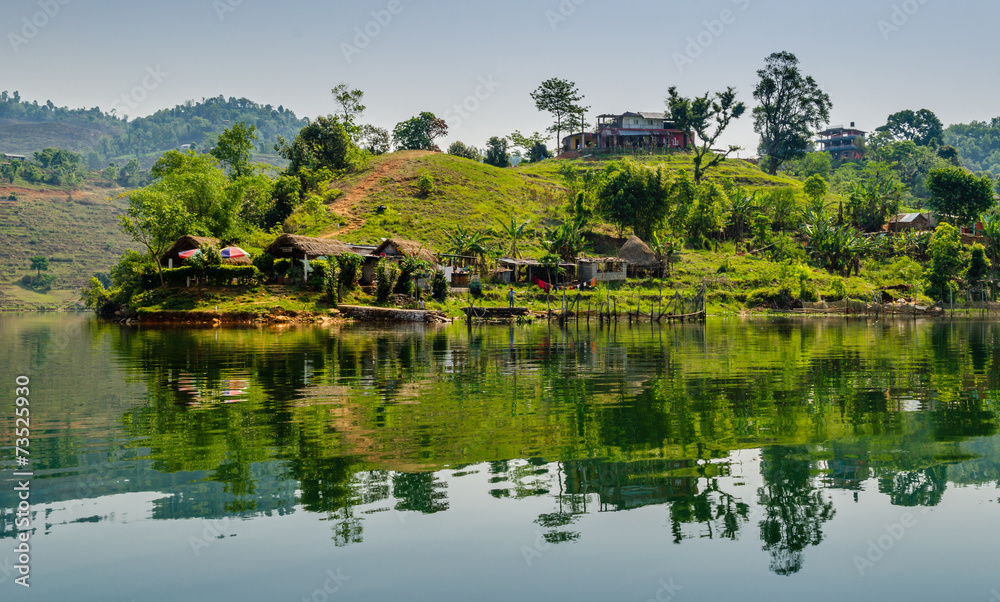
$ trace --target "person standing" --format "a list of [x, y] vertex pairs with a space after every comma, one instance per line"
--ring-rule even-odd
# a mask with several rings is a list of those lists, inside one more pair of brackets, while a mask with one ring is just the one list
[[509, 302], [509, 306], [512, 310], [514, 307], [515, 293], [513, 287], [510, 287], [508, 295]]

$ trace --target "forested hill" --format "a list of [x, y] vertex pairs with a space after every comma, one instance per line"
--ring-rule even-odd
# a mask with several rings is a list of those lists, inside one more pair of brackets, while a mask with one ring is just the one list
[[989, 172], [995, 175], [1000, 175], [1000, 117], [996, 117], [989, 121], [974, 121], [968, 124], [957, 124], [949, 126], [945, 131], [944, 143], [957, 149], [963, 165], [968, 169], [978, 172]]
[[18, 92], [0, 94], [0, 152], [29, 155], [48, 147], [62, 148], [80, 153], [89, 167], [97, 169], [124, 157], [151, 157], [150, 161], [163, 152], [188, 144], [200, 149], [212, 148], [223, 129], [241, 121], [257, 127], [257, 151], [264, 153], [273, 153], [273, 145], [279, 135], [291, 140], [307, 123], [282, 106], [262, 105], [245, 98], [226, 98], [222, 96], [187, 102], [169, 109], [163, 109], [149, 116], [127, 121], [97, 108], [77, 109], [58, 107], [50, 100], [44, 104], [22, 100]]

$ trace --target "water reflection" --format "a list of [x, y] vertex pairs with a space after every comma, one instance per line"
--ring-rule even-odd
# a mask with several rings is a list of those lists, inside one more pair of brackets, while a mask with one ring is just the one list
[[[222, 330], [134, 330], [87, 322], [79, 331], [78, 364], [64, 363], [54, 337], [58, 323], [1, 318], [4, 340], [15, 340], [0, 365], [17, 367], [16, 356], [67, 367], [45, 381], [53, 402], [38, 411], [34, 450], [38, 503], [72, 503], [125, 492], [158, 492], [150, 519], [281, 516], [303, 511], [323, 516], [335, 546], [364, 544], [366, 521], [384, 512], [450, 515], [452, 489], [469, 477], [486, 480], [476, 494], [485, 501], [547, 500], [552, 509], [526, 517], [550, 544], [568, 545], [588, 537], [581, 517], [662, 506], [669, 540], [680, 546], [693, 539], [728, 540], [758, 538], [776, 575], [801, 572], [810, 548], [821, 545], [836, 511], [832, 492], [875, 493], [900, 507], [938, 506], [951, 484], [995, 483], [1000, 476], [997, 430], [997, 355], [1000, 327], [994, 324], [790, 322], [711, 322], [707, 325], [626, 329], [521, 327], [368, 329], [359, 327]], [[99, 513], [81, 518], [55, 512], [45, 527], [117, 520]], [[11, 514], [1, 514], [0, 537], [13, 537]], [[752, 470], [733, 462], [742, 449], [756, 458]], [[8, 486], [0, 496], [5, 508], [12, 507]]]

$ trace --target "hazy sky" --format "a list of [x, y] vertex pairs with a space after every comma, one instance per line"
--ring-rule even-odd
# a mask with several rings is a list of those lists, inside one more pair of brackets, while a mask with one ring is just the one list
[[[1000, 116], [996, 70], [1000, 44], [995, 42], [1000, 2], [955, 3], [938, 0], [843, 0], [824, 2], [745, 0], [608, 1], [600, 0], [508, 0], [504, 2], [397, 0], [338, 2], [238, 0], [3, 0], [0, 11], [3, 35], [0, 89], [19, 90], [22, 98], [72, 107], [124, 108], [136, 117], [189, 100], [215, 96], [244, 96], [262, 104], [284, 105], [302, 116], [314, 117], [334, 111], [330, 89], [342, 80], [365, 91], [368, 110], [363, 121], [388, 128], [425, 109], [448, 119], [450, 138], [481, 147], [489, 136], [542, 130], [550, 121], [536, 110], [529, 94], [544, 78], [559, 77], [576, 82], [591, 110], [589, 114], [663, 110], [667, 89], [675, 84], [685, 96], [736, 86], [741, 99], [753, 107], [752, 90], [766, 55], [783, 49], [798, 55], [804, 73], [814, 76], [833, 101], [832, 121], [872, 130], [897, 110], [929, 108], [947, 124]], [[749, 113], [728, 131], [727, 141], [745, 146], [744, 156], [755, 152], [757, 141]]]

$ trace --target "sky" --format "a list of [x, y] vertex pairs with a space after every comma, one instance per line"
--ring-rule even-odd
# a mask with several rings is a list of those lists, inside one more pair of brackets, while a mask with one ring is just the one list
[[[1000, 21], [1000, 2], [949, 3], [942, 0], [844, 0], [825, 2], [778, 0], [507, 0], [503, 2], [402, 0], [313, 1], [291, 0], [3, 0], [0, 9], [0, 89], [19, 90], [22, 99], [54, 102], [57, 106], [113, 108], [135, 118], [191, 100], [222, 95], [290, 108], [299, 116], [314, 117], [336, 111], [330, 89], [343, 81], [364, 91], [367, 110], [361, 121], [388, 128], [422, 111], [431, 111], [449, 122], [448, 139], [482, 147], [490, 136], [540, 131], [552, 123], [528, 95], [545, 79], [556, 77], [576, 82], [592, 123], [596, 114], [663, 110], [669, 86], [688, 97], [733, 86], [750, 109], [757, 73], [770, 53], [789, 50], [799, 58], [802, 73], [813, 76], [834, 103], [830, 122], [872, 130], [897, 110], [929, 108], [947, 125], [1000, 116], [996, 23]], [[720, 143], [742, 145], [741, 157], [755, 155], [758, 141], [749, 112], [728, 129]]]

